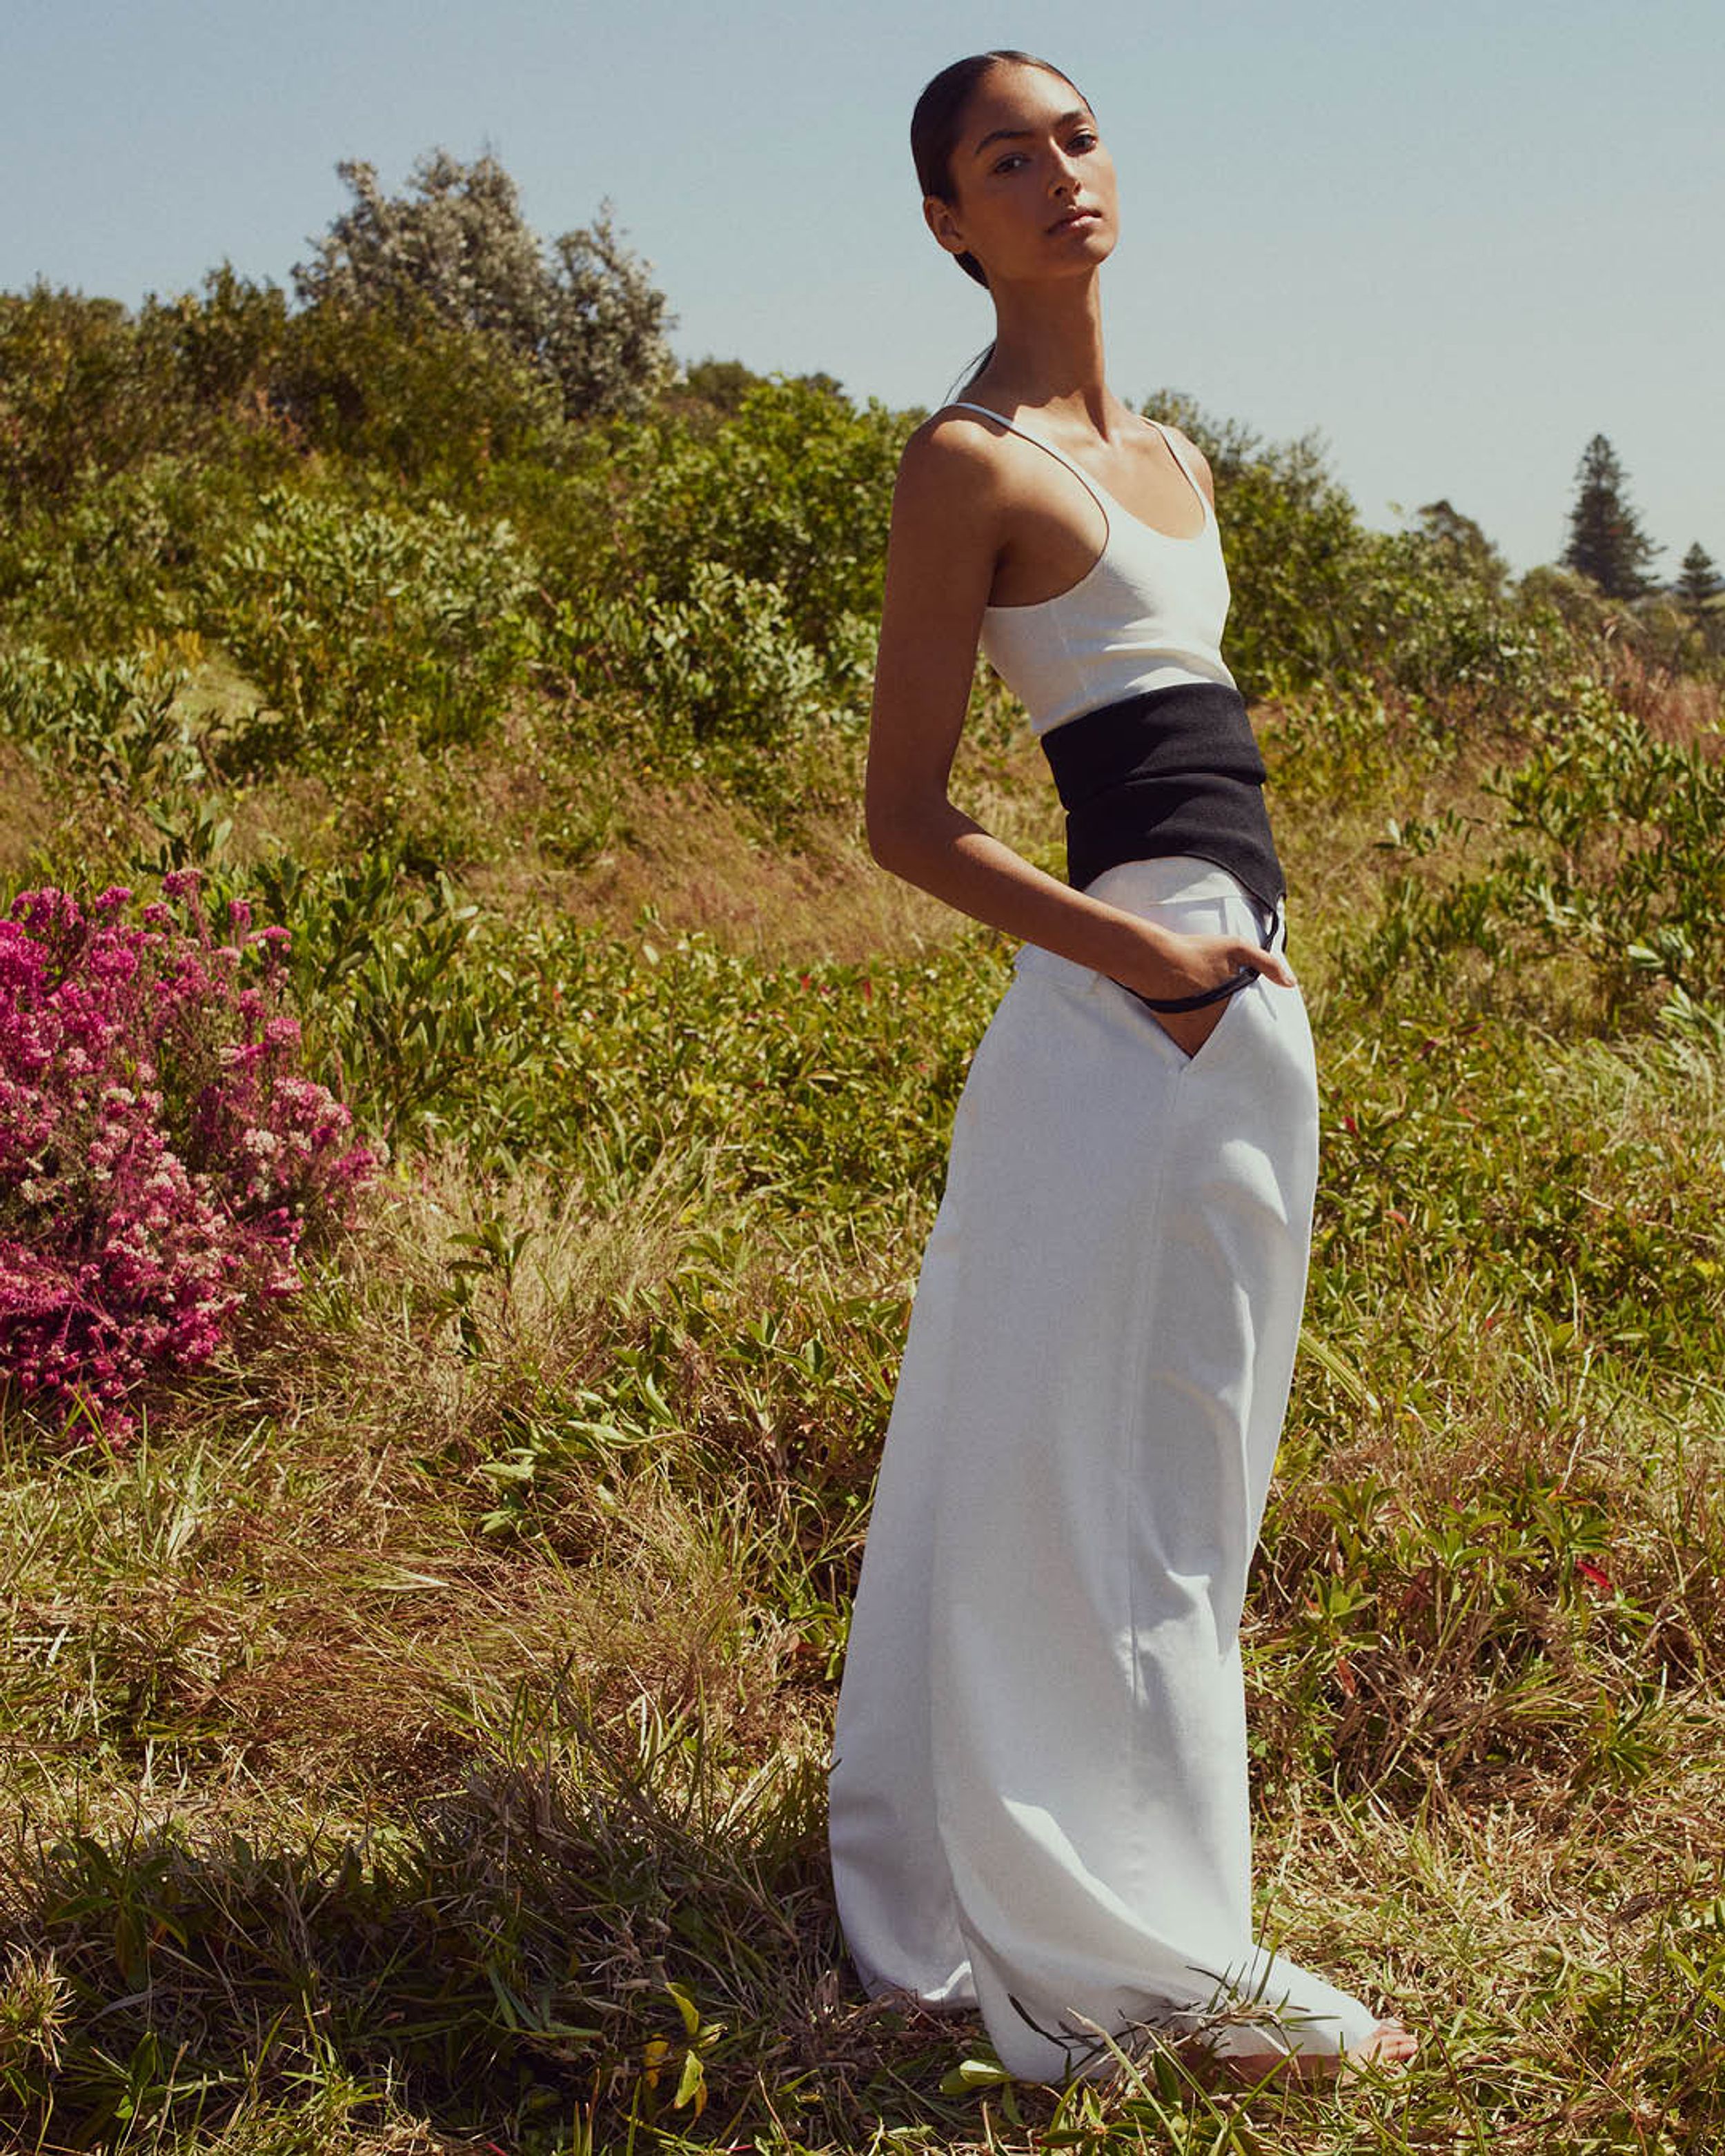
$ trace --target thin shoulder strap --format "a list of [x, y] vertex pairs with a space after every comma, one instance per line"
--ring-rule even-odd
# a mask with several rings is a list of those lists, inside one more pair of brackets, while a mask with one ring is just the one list
[[1108, 517], [1110, 500], [1104, 489], [1072, 458], [1034, 430], [989, 408], [968, 400], [952, 400], [945, 408], [976, 412], [1038, 446], [1069, 470], [1083, 484], [1102, 511], [1106, 521]]
[[1192, 485], [1207, 516], [1210, 510], [1209, 501], [1197, 473], [1172, 430], [1161, 422], [1144, 414], [1147, 423], [1154, 427], [1163, 438], [1170, 452]]

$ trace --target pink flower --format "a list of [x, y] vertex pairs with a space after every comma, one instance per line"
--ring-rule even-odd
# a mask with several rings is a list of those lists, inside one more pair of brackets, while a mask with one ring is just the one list
[[[165, 875], [163, 891], [186, 903], [197, 933], [177, 929], [167, 906], [150, 904], [128, 925], [129, 890], [110, 886], [84, 911], [72, 894], [50, 888], [19, 894], [0, 923], [0, 1365], [21, 1392], [57, 1416], [70, 1441], [124, 1440], [136, 1427], [135, 1404], [153, 1376], [196, 1367], [300, 1286], [295, 1258], [307, 1232], [338, 1233], [379, 1163], [369, 1147], [341, 1146], [352, 1118], [342, 1103], [293, 1068], [302, 1042], [297, 1019], [277, 1006], [285, 971], [277, 968], [260, 986], [236, 988], [237, 947], [213, 950], [197, 904], [198, 870]], [[269, 927], [254, 936], [275, 957], [287, 932]], [[251, 911], [234, 901], [229, 923], [244, 932]]]

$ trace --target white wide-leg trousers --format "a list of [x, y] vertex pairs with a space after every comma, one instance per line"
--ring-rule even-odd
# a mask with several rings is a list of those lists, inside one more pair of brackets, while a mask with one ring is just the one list
[[[931, 2006], [978, 2004], [1003, 2063], [1022, 2077], [1056, 2082], [1105, 2060], [1096, 2035], [1250, 1999], [1278, 2009], [1280, 2025], [1225, 2028], [1220, 2048], [1332, 2051], [1359, 2046], [1376, 2019], [1361, 2002], [1253, 1942], [1247, 1768], [1238, 1624], [1289, 1391], [1306, 1281], [1317, 1157], [1317, 1096], [1311, 1038], [1300, 993], [1260, 980], [1233, 996], [1203, 1049], [1188, 1060], [1136, 998], [1106, 978], [1031, 946], [979, 1045], [956, 1116], [946, 1191], [924, 1259], [880, 1471], [837, 1712], [829, 1835], [839, 1912], [850, 1951], [870, 1991], [902, 1989]], [[1111, 902], [1189, 932], [1258, 933], [1255, 906], [1226, 870], [1182, 857], [1126, 865], [1091, 887]]]

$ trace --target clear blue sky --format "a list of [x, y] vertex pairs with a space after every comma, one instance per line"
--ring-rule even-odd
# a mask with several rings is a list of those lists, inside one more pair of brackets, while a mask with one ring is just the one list
[[1045, 52], [1087, 91], [1122, 170], [1125, 237], [1106, 275], [1111, 376], [1124, 396], [1171, 384], [1275, 437], [1317, 429], [1368, 521], [1446, 495], [1524, 567], [1559, 552], [1579, 453], [1595, 431], [1611, 437], [1666, 574], [1694, 538], [1725, 562], [1725, 6], [1718, 0], [1378, 0], [1157, 7], [1097, 0], [1081, 11], [876, 0], [870, 8], [676, 0], [495, 0], [484, 10], [429, 1], [0, 0], [0, 288], [49, 280], [126, 300], [194, 287], [218, 260], [280, 282], [344, 203], [335, 161], [364, 157], [395, 189], [424, 149], [498, 155], [520, 185], [528, 219], [546, 235], [587, 222], [605, 195], [679, 314], [679, 352], [739, 357], [762, 371], [820, 369], [895, 404], [934, 403], [989, 330], [985, 302], [923, 234], [905, 136], [915, 92], [948, 59], [995, 44]]

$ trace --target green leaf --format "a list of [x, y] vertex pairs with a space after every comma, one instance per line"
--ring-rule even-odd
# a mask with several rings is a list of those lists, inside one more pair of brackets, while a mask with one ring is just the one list
[[998, 2087], [1009, 2082], [1012, 2077], [999, 2061], [990, 2056], [968, 2058], [943, 2076], [939, 2085], [941, 2093], [949, 2096], [958, 2096], [979, 2089]]
[[685, 2055], [674, 2099], [674, 2107], [680, 2108], [693, 2102], [697, 2118], [704, 2107], [706, 2098], [704, 2065], [696, 2051], [691, 2050]]

